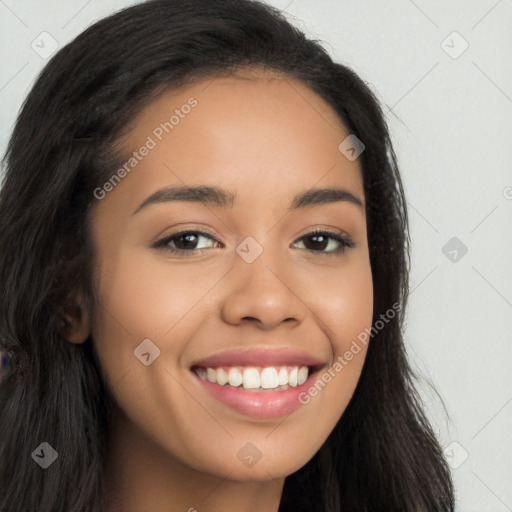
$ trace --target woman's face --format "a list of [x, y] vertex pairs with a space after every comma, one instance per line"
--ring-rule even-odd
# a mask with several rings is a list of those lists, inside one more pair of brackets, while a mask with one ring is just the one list
[[[338, 146], [349, 135], [326, 102], [296, 79], [262, 75], [258, 77], [218, 77], [163, 95], [142, 111], [122, 145], [128, 165], [97, 192], [91, 227], [96, 250], [95, 284], [99, 301], [91, 333], [107, 386], [130, 426], [159, 446], [176, 464], [206, 473], [242, 481], [285, 477], [303, 466], [322, 445], [347, 406], [359, 378], [366, 352], [364, 348], [332, 374], [329, 382], [321, 381], [330, 363], [346, 353], [358, 334], [371, 326], [373, 289], [367, 241], [363, 186], [359, 161], [346, 158]], [[313, 196], [314, 190], [340, 188], [350, 194], [325, 193]], [[352, 242], [347, 247], [325, 231]], [[209, 187], [201, 192], [184, 191], [188, 187]], [[317, 381], [317, 393], [307, 393]], [[294, 198], [306, 194], [297, 206]]]

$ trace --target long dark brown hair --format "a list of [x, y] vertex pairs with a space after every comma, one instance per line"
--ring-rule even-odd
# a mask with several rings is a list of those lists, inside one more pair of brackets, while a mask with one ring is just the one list
[[[113, 404], [102, 380], [90, 337], [84, 344], [71, 344], [62, 335], [67, 312], [77, 309], [71, 298], [77, 292], [83, 293], [92, 312], [97, 304], [91, 282], [94, 259], [88, 216], [95, 203], [94, 192], [123, 164], [114, 146], [141, 109], [165, 90], [178, 87], [199, 78], [220, 76], [248, 66], [259, 66], [301, 80], [330, 104], [348, 130], [366, 145], [360, 160], [363, 175], [369, 248], [374, 290], [374, 323], [397, 301], [403, 308], [372, 338], [356, 390], [342, 417], [322, 447], [308, 463], [285, 480], [280, 512], [454, 511], [453, 483], [439, 444], [428, 421], [415, 383], [416, 377], [408, 362], [402, 334], [407, 299], [410, 262], [407, 209], [397, 163], [380, 103], [367, 85], [349, 68], [333, 61], [319, 42], [308, 38], [275, 8], [252, 0], [152, 0], [123, 10], [90, 26], [48, 61], [20, 110], [4, 160], [6, 171], [0, 193], [0, 345], [14, 356], [15, 371], [0, 384], [0, 511], [104, 511], [103, 467]], [[58, 452], [58, 461], [44, 470], [32, 460], [32, 452], [44, 441]]]

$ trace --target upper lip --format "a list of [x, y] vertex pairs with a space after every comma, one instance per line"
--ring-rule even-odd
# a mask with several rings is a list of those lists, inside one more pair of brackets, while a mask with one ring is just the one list
[[325, 365], [326, 363], [306, 352], [300, 350], [287, 348], [250, 348], [234, 350], [224, 351], [199, 360], [192, 364], [191, 368], [198, 367], [208, 367], [212, 368], [226, 366], [309, 366], [318, 369]]

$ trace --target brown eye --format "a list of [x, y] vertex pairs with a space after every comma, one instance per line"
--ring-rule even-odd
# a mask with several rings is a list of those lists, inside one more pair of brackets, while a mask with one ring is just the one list
[[[306, 235], [299, 240], [303, 242], [306, 249], [316, 253], [330, 255], [335, 255], [343, 253], [347, 247], [352, 248], [356, 246], [351, 240], [344, 236], [335, 233], [323, 231], [316, 231]], [[325, 250], [329, 248], [332, 250]]]
[[175, 233], [155, 242], [151, 247], [164, 250], [167, 250], [173, 253], [186, 254], [191, 254], [195, 252], [199, 252], [205, 249], [205, 247], [197, 247], [200, 239], [208, 239], [214, 242], [220, 243], [210, 235], [204, 232], [188, 230]]

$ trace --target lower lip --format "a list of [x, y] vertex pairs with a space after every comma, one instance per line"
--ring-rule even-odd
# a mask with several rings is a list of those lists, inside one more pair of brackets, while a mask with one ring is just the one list
[[265, 390], [267, 391], [253, 391], [216, 384], [201, 378], [196, 373], [191, 371], [209, 393], [218, 400], [247, 416], [260, 419], [267, 419], [278, 418], [289, 414], [304, 404], [299, 401], [299, 395], [307, 390], [311, 385], [315, 377], [318, 372], [312, 373], [304, 383], [293, 388], [277, 391]]

